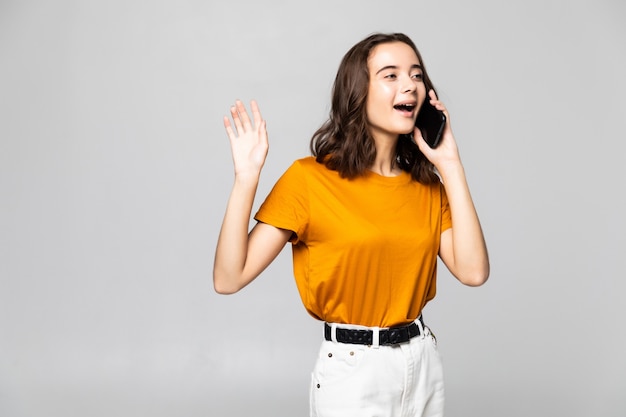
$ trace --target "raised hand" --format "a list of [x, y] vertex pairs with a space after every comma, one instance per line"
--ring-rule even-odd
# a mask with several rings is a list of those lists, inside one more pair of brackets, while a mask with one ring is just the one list
[[265, 162], [269, 146], [265, 120], [263, 120], [257, 103], [252, 99], [250, 106], [252, 112], [253, 122], [250, 118], [243, 103], [238, 99], [235, 104], [230, 109], [231, 116], [233, 120], [233, 125], [227, 116], [224, 117], [224, 125], [230, 142], [235, 171], [235, 175], [259, 175], [262, 168]]
[[228, 117], [224, 117], [224, 125], [230, 142], [235, 169], [235, 179], [218, 239], [213, 270], [214, 287], [218, 293], [229, 294], [238, 291], [258, 276], [280, 252], [291, 236], [293, 232], [260, 222], [249, 231], [252, 209], [260, 176], [260, 172], [265, 162], [268, 150], [268, 137], [265, 122], [262, 118], [257, 103], [253, 100], [250, 104], [253, 120], [249, 117], [245, 107], [241, 101], [237, 100], [230, 110], [232, 123]]
[[454, 136], [452, 132], [450, 121], [450, 116], [445, 106], [437, 97], [434, 91], [429, 91], [430, 102], [433, 106], [444, 113], [447, 119], [440, 144], [434, 149], [430, 148], [423, 138], [419, 129], [414, 129], [414, 138], [420, 150], [426, 157], [430, 161], [440, 170], [448, 163], [460, 163], [460, 157]]
[[444, 231], [441, 236], [439, 255], [452, 274], [464, 284], [474, 286], [481, 285], [487, 280], [489, 273], [489, 262], [487, 250], [481, 226], [473, 202], [455, 139], [451, 129], [450, 118], [446, 108], [431, 89], [429, 93], [430, 103], [446, 115], [447, 121], [440, 144], [434, 149], [430, 148], [423, 138], [419, 129], [414, 129], [414, 137], [419, 148], [429, 161], [433, 163], [441, 177], [449, 202], [453, 227]]

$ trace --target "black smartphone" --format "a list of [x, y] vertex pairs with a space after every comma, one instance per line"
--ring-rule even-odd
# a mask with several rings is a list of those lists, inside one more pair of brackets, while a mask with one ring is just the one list
[[436, 148], [440, 142], [446, 122], [446, 117], [444, 113], [433, 106], [430, 102], [430, 98], [427, 97], [421, 107], [417, 116], [415, 124], [420, 130], [424, 139], [431, 148]]

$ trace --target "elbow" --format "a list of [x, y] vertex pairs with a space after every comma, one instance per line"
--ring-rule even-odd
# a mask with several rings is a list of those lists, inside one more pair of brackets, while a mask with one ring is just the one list
[[459, 280], [464, 284], [464, 285], [472, 287], [478, 287], [484, 284], [488, 279], [488, 275], [479, 275], [481, 276], [476, 275], [478, 276], [465, 277]]
[[484, 284], [488, 280], [490, 272], [488, 264], [484, 267], [475, 269], [459, 275], [457, 278], [461, 283], [467, 286], [474, 287], [478, 287]]
[[230, 295], [236, 293], [238, 290], [229, 287], [217, 282], [214, 279], [214, 289], [217, 294], [224, 295]]
[[228, 295], [233, 294], [239, 291], [242, 287], [233, 284], [234, 280], [231, 280], [227, 277], [220, 273], [214, 270], [213, 275], [213, 283], [214, 289], [217, 294], [224, 295]]

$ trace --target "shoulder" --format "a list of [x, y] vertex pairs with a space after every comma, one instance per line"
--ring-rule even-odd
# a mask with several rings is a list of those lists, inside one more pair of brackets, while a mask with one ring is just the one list
[[307, 156], [294, 160], [283, 173], [280, 178], [278, 182], [281, 183], [289, 182], [290, 183], [299, 183], [305, 180], [306, 177], [317, 168], [316, 165], [318, 165], [314, 157]]
[[287, 171], [293, 172], [297, 172], [301, 174], [327, 174], [329, 170], [323, 163], [319, 163], [314, 156], [307, 156], [295, 160], [288, 169]]
[[299, 168], [306, 169], [316, 169], [320, 166], [324, 167], [323, 166], [323, 164], [319, 164], [313, 156], [307, 156], [295, 160], [292, 165], [293, 166], [298, 166]]
[[416, 193], [416, 195], [420, 195], [424, 201], [438, 202], [442, 202], [447, 200], [444, 185], [440, 181], [436, 181], [431, 183], [423, 183], [418, 181], [411, 178], [407, 186], [411, 193]]

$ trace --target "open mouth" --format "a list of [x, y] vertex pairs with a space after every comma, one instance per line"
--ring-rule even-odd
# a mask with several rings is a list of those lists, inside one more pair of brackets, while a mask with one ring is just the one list
[[399, 105], [394, 105], [394, 109], [395, 109], [403, 113], [410, 114], [412, 113], [416, 106], [417, 105], [411, 104], [397, 104]]

